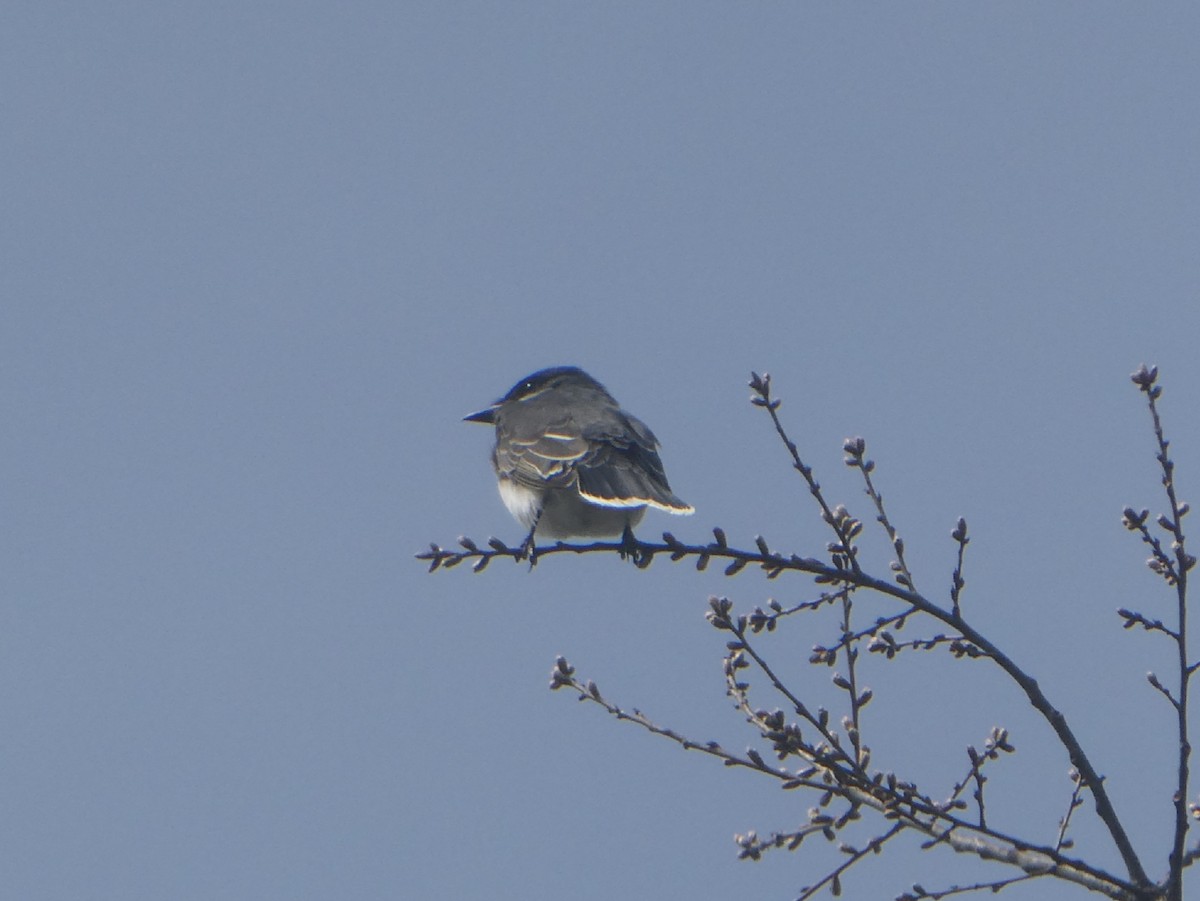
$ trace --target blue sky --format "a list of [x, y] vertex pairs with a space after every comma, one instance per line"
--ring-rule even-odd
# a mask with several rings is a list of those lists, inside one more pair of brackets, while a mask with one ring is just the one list
[[[1165, 616], [1168, 602], [1118, 518], [1124, 505], [1159, 507], [1147, 415], [1127, 376], [1141, 361], [1160, 364], [1184, 498], [1200, 472], [1200, 360], [1196, 9], [1190, 4], [354, 4], [11, 3], [0, 27], [0, 259], [0, 504], [0, 800], [1, 896], [26, 899], [794, 897], [831, 859], [825, 847], [738, 863], [732, 834], [795, 828], [811, 802], [677, 749], [546, 688], [554, 655], [564, 654], [614, 699], [691, 735], [741, 748], [754, 739], [722, 693], [723, 637], [703, 622], [709, 594], [727, 594], [741, 607], [808, 597], [810, 584], [656, 564], [645, 573], [601, 556], [429, 575], [411, 556], [433, 540], [522, 536], [498, 500], [487, 461], [490, 433], [460, 421], [537, 367], [580, 364], [659, 434], [672, 487], [698, 511], [687, 521], [650, 513], [640, 531], [703, 541], [714, 524], [745, 546], [760, 532], [783, 550], [818, 555], [829, 538], [762, 414], [747, 403], [750, 370], [771, 372], [788, 428], [832, 497], [869, 519], [860, 487], [841, 463], [841, 440], [863, 434], [920, 586], [933, 596], [949, 585], [956, 517], [971, 522], [966, 610], [1035, 674], [1089, 745], [1152, 873], [1163, 872], [1171, 790], [1169, 712], [1143, 679], [1170, 659], [1162, 642], [1119, 630], [1119, 605]], [[1049, 841], [1069, 795], [1065, 759], [1016, 691], [985, 666], [928, 655], [870, 668], [875, 762], [941, 786], [994, 725], [1007, 725], [1020, 752], [992, 775], [995, 818]], [[961, 859], [901, 847], [847, 879], [849, 897], [873, 898], [999, 874]], [[813, 620], [780, 631], [770, 649], [801, 691], [827, 698], [829, 673], [804, 662], [833, 625]], [[1080, 816], [1078, 852], [1119, 867], [1105, 836]], [[862, 543], [883, 570], [886, 545], [874, 534]], [[1012, 898], [1074, 896], [1045, 884]]]

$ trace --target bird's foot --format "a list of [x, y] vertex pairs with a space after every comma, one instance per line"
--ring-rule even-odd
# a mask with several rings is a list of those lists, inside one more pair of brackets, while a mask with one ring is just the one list
[[528, 534], [520, 546], [515, 557], [517, 562], [528, 559], [531, 570], [536, 565], [537, 559], [537, 549], [535, 543], [535, 538], [536, 526]]
[[642, 552], [640, 548], [640, 544], [634, 535], [630, 525], [626, 524], [622, 536], [619, 548], [619, 552], [621, 559], [632, 559], [635, 565], [640, 565], [642, 558]]

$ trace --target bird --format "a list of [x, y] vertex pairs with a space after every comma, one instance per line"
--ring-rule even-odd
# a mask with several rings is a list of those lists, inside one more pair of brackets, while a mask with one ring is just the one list
[[495, 425], [496, 442], [491, 455], [501, 499], [514, 518], [530, 530], [517, 555], [536, 563], [535, 535], [559, 538], [622, 536], [625, 551], [638, 559], [632, 531], [650, 506], [679, 516], [694, 513], [694, 508], [675, 495], [669, 485], [658, 451], [659, 442], [647, 425], [623, 409], [602, 384], [577, 366], [558, 366], [540, 370], [518, 381], [505, 395], [485, 409], [464, 417], [464, 421]]

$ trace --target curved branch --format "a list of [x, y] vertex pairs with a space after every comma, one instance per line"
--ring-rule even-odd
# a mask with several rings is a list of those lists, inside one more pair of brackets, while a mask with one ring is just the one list
[[[723, 531], [716, 529], [716, 541], [706, 545], [686, 545], [666, 531], [661, 544], [640, 541], [598, 542], [580, 545], [561, 542], [536, 550], [539, 559], [557, 554], [615, 553], [628, 555], [634, 549], [638, 567], [648, 567], [656, 555], [668, 555], [673, 562], [694, 557], [701, 568], [713, 559], [731, 561], [724, 571], [731, 576], [754, 564], [773, 577], [783, 572], [802, 572], [813, 576], [818, 582], [851, 585], [889, 596], [956, 629], [963, 639], [979, 648], [1017, 684], [1032, 705], [1048, 723], [1067, 752], [1071, 765], [1079, 772], [1092, 795], [1098, 815], [1111, 835], [1126, 867], [1131, 882], [1150, 890], [1151, 882], [1117, 814], [1101, 777], [1061, 712], [1049, 701], [1038, 683], [984, 635], [970, 625], [962, 615], [943, 608], [914, 590], [869, 575], [860, 569], [839, 568], [816, 559], [772, 552], [761, 538], [758, 551], [742, 550], [728, 545]], [[431, 544], [431, 549], [415, 556], [430, 563], [430, 571], [454, 566], [475, 559], [474, 570], [479, 571], [496, 557], [509, 556], [518, 561], [521, 549], [509, 547], [493, 538], [484, 549], [470, 539], [462, 538], [462, 551], [447, 550]]]
[[[990, 828], [960, 820], [945, 811], [925, 811], [917, 799], [899, 800], [869, 781], [870, 788], [835, 779], [836, 792], [851, 803], [875, 810], [904, 828], [910, 828], [929, 837], [929, 844], [945, 844], [955, 851], [1016, 866], [1031, 876], [1052, 875], [1119, 901], [1139, 901], [1158, 895], [1062, 854], [1058, 849], [1035, 846]], [[617, 719], [632, 723], [682, 746], [718, 758], [727, 766], [743, 767], [780, 780], [784, 788], [808, 787], [821, 791], [830, 791], [831, 784], [815, 777], [819, 770], [827, 770], [832, 760], [828, 760], [802, 773], [771, 765], [752, 749], [743, 757], [729, 752], [716, 743], [700, 743], [688, 739], [671, 729], [658, 725], [639, 710], [628, 711], [604, 697], [593, 682], [580, 680], [569, 663], [561, 657], [556, 660], [551, 680], [551, 689], [569, 688], [576, 690], [580, 701], [595, 703]]]

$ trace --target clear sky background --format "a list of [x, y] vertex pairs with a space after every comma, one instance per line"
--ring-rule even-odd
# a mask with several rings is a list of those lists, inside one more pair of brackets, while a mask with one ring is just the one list
[[[839, 448], [846, 435], [864, 435], [921, 589], [945, 598], [958, 515], [971, 522], [966, 611], [1037, 676], [1088, 745], [1152, 874], [1164, 872], [1172, 787], [1170, 711], [1143, 679], [1170, 662], [1165, 643], [1119, 629], [1118, 605], [1166, 616], [1169, 600], [1118, 519], [1124, 504], [1161, 508], [1147, 413], [1127, 374], [1141, 362], [1159, 363], [1184, 498], [1200, 483], [1199, 8], [1188, 3], [818, 4], [626, 3], [10, 3], [0, 16], [0, 555], [0, 897], [18, 899], [553, 899], [793, 897], [837, 856], [820, 842], [752, 864], [735, 860], [734, 832], [795, 829], [812, 800], [677, 748], [546, 687], [560, 652], [612, 697], [694, 737], [743, 748], [755, 739], [722, 692], [724, 639], [703, 621], [708, 595], [727, 594], [741, 607], [812, 596], [808, 582], [657, 563], [646, 573], [601, 555], [428, 575], [413, 553], [459, 536], [522, 538], [494, 492], [487, 429], [460, 422], [537, 367], [581, 364], [658, 433], [673, 488], [698, 509], [689, 520], [650, 513], [640, 531], [703, 542], [715, 524], [748, 547], [758, 532], [789, 553], [820, 554], [828, 537], [762, 413], [747, 404], [749, 371], [770, 371], [794, 437], [833, 499], [871, 518]], [[942, 793], [993, 725], [1007, 725], [1018, 749], [989, 782], [996, 825], [1050, 842], [1069, 793], [1066, 758], [1021, 698], [990, 666], [928, 655], [867, 666], [874, 761]], [[1005, 872], [909, 843], [850, 875], [847, 898], [889, 898], [920, 879], [929, 889]], [[830, 671], [806, 664], [809, 647], [834, 635], [831, 621], [793, 620], [767, 647], [798, 691], [828, 699]], [[1121, 870], [1109, 840], [1081, 813], [1077, 852]], [[1081, 897], [1049, 883], [1010, 892], [1013, 898]], [[863, 548], [882, 572], [886, 545], [872, 532]]]

